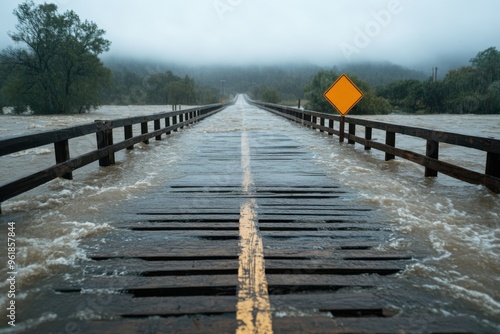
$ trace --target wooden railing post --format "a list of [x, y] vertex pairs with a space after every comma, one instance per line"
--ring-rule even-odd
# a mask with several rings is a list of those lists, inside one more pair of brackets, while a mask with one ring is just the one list
[[[426, 145], [426, 156], [430, 158], [437, 159], [439, 159], [439, 142], [437, 141], [431, 140], [427, 140]], [[425, 177], [437, 177], [438, 173], [437, 171], [432, 169], [428, 167], [425, 167]]]
[[[127, 140], [133, 137], [133, 126], [131, 125], [125, 125], [124, 128], [124, 139]], [[127, 147], [127, 150], [132, 150], [134, 149], [134, 145], [132, 145]]]
[[[356, 124], [352, 123], [349, 123], [349, 134], [355, 136], [356, 132]], [[355, 144], [355, 141], [351, 139], [348, 139], [348, 144]]]
[[[324, 127], [325, 123], [325, 119], [322, 117], [320, 117], [320, 125]], [[324, 130], [322, 129], [320, 129], [320, 132], [324, 132]]]
[[[165, 126], [167, 129], [170, 125], [170, 117], [166, 117], [165, 120]], [[169, 131], [165, 133], [167, 134], [165, 135], [170, 135], [171, 133], [171, 131]]]
[[[141, 125], [141, 134], [147, 134], [148, 132], [148, 122], [142, 122]], [[149, 140], [147, 139], [142, 142], [145, 144], [149, 144]]]
[[[184, 114], [180, 114], [179, 117], [179, 123], [183, 123], [184, 121]], [[184, 127], [182, 124], [180, 128], [183, 129]]]
[[[395, 147], [396, 139], [396, 133], [394, 132], [386, 131], [386, 140], [385, 144], [388, 146]], [[386, 152], [385, 155], [385, 161], [387, 161], [395, 159], [395, 155]]]
[[[331, 128], [333, 130], [334, 128], [334, 121], [335, 120], [331, 119], [329, 121], [329, 128]], [[333, 136], [333, 132], [334, 131], [329, 132], [329, 135], [332, 136]]]
[[[97, 140], [97, 148], [100, 149], [104, 148], [108, 146], [113, 145], [113, 137], [111, 123], [107, 121], [96, 120], [97, 126], [96, 138]], [[115, 163], [115, 157], [114, 153], [111, 153], [107, 156], [99, 159], [99, 164], [101, 167], [105, 167]]]
[[[365, 127], [365, 138], [367, 141], [371, 141], [372, 139], [372, 128], [370, 127]], [[371, 150], [371, 147], [369, 145], [365, 145], [364, 149], [367, 150]]]
[[[177, 115], [173, 115], [175, 116], [172, 116], [172, 125], [176, 125], [177, 123]], [[178, 132], [178, 129], [176, 128], [172, 131], [177, 132]]]
[[486, 167], [485, 174], [490, 175], [494, 177], [500, 178], [500, 155], [499, 153], [487, 152]]
[[[155, 121], [154, 119], [154, 129], [155, 131], [160, 130], [161, 126], [160, 121], [160, 119], [156, 119]], [[162, 140], [161, 135], [158, 135], [154, 138], [157, 140]]]
[[[64, 141], [56, 142], [54, 143], [55, 153], [56, 162], [57, 164], [61, 163], [70, 159], [69, 142], [68, 140], [62, 140]], [[70, 180], [74, 179], [73, 178], [72, 172], [68, 172], [62, 176], [62, 178]]]

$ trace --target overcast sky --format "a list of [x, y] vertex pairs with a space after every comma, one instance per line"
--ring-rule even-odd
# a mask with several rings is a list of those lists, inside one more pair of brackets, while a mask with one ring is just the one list
[[[53, 0], [59, 7], [59, 11], [73, 10], [83, 19], [91, 20], [107, 31], [106, 37], [112, 42], [110, 55], [120, 55], [164, 60], [168, 62], [187, 62], [201, 64], [223, 63], [230, 64], [305, 62], [328, 66], [348, 61], [353, 62], [369, 60], [390, 62], [414, 68], [432, 66], [448, 62], [452, 67], [461, 62], [465, 65], [470, 58], [490, 46], [500, 47], [500, 0], [494, 0]], [[23, 1], [15, 0], [0, 0], [0, 44], [2, 48], [11, 44], [7, 32], [15, 30], [16, 19], [11, 12]]]

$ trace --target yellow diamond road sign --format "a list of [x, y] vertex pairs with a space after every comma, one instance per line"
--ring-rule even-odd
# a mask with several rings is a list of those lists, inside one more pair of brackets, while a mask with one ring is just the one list
[[342, 116], [344, 116], [363, 98], [363, 94], [355, 84], [343, 73], [328, 90], [324, 93], [324, 97], [333, 105]]

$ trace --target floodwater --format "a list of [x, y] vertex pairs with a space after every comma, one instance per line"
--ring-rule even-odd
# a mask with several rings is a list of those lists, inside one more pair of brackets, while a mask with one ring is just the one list
[[[399, 234], [385, 247], [397, 250], [416, 249], [426, 251], [425, 259], [411, 266], [400, 275], [410, 277], [417, 290], [438, 292], [461, 308], [452, 308], [453, 312], [477, 319], [496, 331], [500, 330], [500, 196], [481, 186], [471, 185], [440, 174], [437, 178], [423, 178], [424, 168], [400, 158], [386, 163], [381, 152], [364, 150], [360, 145], [339, 144], [337, 138], [308, 129], [267, 112], [247, 106], [240, 97], [238, 103], [244, 108], [229, 108], [203, 121], [159, 141], [151, 140], [149, 145], [138, 144], [133, 151], [118, 152], [116, 165], [101, 169], [96, 162], [74, 172], [74, 181], [59, 179], [2, 203], [3, 214], [0, 218], [0, 263], [7, 263], [7, 222], [15, 223], [17, 263], [16, 292], [17, 317], [15, 329], [22, 330], [57, 318], [58, 309], [33, 310], [30, 303], [43, 295], [43, 291], [65, 280], [72, 282], [82, 276], [80, 263], [85, 262], [90, 240], [104, 240], [114, 222], [113, 209], [140, 196], [157, 185], [183, 176], [184, 171], [177, 167], [186, 157], [185, 150], [193, 148], [211, 132], [238, 131], [244, 128], [285, 130], [313, 153], [315, 161], [335, 182], [349, 188], [361, 203], [375, 206], [383, 215], [390, 218], [387, 222]], [[105, 106], [93, 113], [74, 116], [0, 116], [0, 138], [31, 133], [91, 122], [97, 119], [108, 119], [170, 111], [170, 107]], [[500, 139], [500, 115], [444, 115], [416, 116], [388, 115], [365, 117], [387, 122]], [[0, 157], [0, 185], [47, 167], [54, 163], [53, 147], [47, 146]], [[483, 172], [486, 156], [481, 152], [441, 144], [440, 157], [466, 168]], [[6, 317], [8, 282], [7, 269], [3, 264], [0, 268], [0, 333], [10, 333], [14, 328], [7, 328]], [[71, 157], [94, 150], [95, 137], [87, 136], [70, 142]], [[397, 146], [425, 153], [425, 141], [397, 136]], [[259, 113], [262, 123], [241, 122], [239, 111]], [[448, 315], [449, 305], [429, 304], [430, 312], [439, 316]], [[383, 132], [373, 131], [374, 140], [383, 140]], [[124, 135], [116, 131], [115, 143]]]

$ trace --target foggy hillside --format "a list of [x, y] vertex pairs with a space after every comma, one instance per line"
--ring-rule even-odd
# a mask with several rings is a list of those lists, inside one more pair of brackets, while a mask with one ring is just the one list
[[168, 63], [141, 61], [115, 57], [104, 60], [106, 66], [115, 71], [130, 71], [142, 76], [169, 71], [180, 77], [187, 75], [195, 80], [198, 84], [219, 89], [231, 94], [250, 91], [256, 87], [262, 86], [274, 89], [287, 95], [302, 96], [304, 87], [317, 72], [323, 69], [333, 69], [339, 73], [345, 73], [356, 76], [370, 84], [374, 88], [387, 85], [392, 82], [411, 79], [422, 80], [427, 80], [430, 76], [423, 72], [410, 69], [387, 62], [381, 63], [362, 63], [329, 67], [307, 64], [258, 65], [236, 66], [225, 66], [221, 65], [207, 66], [194, 66]]

